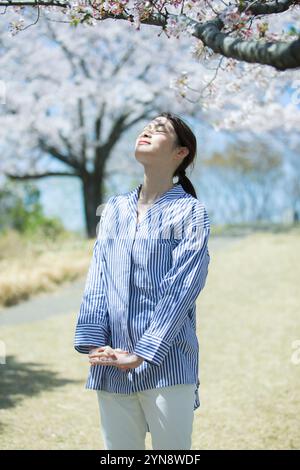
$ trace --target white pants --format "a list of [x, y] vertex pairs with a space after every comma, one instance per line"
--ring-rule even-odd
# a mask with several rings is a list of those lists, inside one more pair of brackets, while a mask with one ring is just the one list
[[186, 449], [190, 450], [193, 426], [195, 390], [195, 384], [180, 384], [171, 386], [145, 390], [131, 394], [114, 393], [101, 390], [97, 390], [97, 394], [102, 428], [102, 434], [106, 450], [118, 449], [145, 450], [145, 440], [148, 422], [152, 440], [153, 449], [177, 450]]

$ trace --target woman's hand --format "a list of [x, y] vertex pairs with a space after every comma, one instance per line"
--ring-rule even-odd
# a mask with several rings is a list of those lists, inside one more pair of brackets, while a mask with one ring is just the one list
[[[109, 346], [104, 346], [106, 347], [93, 347], [93, 348], [89, 350], [89, 358], [93, 357], [94, 359], [95, 360], [90, 360], [91, 365], [97, 365], [99, 360], [101, 363], [101, 365], [109, 362], [110, 364], [113, 359], [116, 360], [117, 358], [117, 353], [120, 354], [130, 354], [126, 351], [122, 350], [118, 348], [114, 349]], [[122, 367], [120, 366], [120, 368], [124, 368]]]
[[142, 357], [136, 355], [120, 349], [118, 348], [114, 349], [109, 346], [104, 347], [96, 348], [90, 350], [89, 355], [89, 361], [92, 366], [97, 365], [105, 365], [114, 366], [119, 368], [128, 370], [129, 369], [138, 367], [144, 360]]

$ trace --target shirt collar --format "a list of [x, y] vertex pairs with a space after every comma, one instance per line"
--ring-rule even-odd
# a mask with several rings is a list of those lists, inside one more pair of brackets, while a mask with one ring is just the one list
[[[173, 200], [179, 199], [186, 196], [187, 194], [180, 183], [176, 183], [175, 185], [160, 196], [150, 207], [147, 212], [152, 212], [159, 206], [163, 203], [171, 202]], [[142, 182], [139, 185], [127, 194], [127, 199], [129, 210], [133, 216], [133, 220], [136, 221], [137, 211], [137, 204], [140, 190], [142, 186]]]
[[[180, 183], [176, 183], [174, 186], [162, 194], [152, 205], [152, 206], [162, 202], [162, 201], [169, 200], [177, 199], [182, 197], [187, 194]], [[128, 196], [128, 201], [131, 207], [135, 208], [138, 200], [140, 189], [142, 188], [142, 184], [141, 182], [138, 186], [128, 193], [127, 198]]]

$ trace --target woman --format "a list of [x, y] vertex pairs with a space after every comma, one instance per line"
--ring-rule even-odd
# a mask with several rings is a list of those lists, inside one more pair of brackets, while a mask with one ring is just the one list
[[[209, 218], [203, 203], [198, 200], [192, 184], [185, 174], [185, 170], [194, 160], [196, 152], [196, 138], [185, 122], [177, 116], [166, 111], [155, 118], [143, 129], [136, 142], [135, 157], [144, 167], [144, 182], [132, 191], [109, 198], [101, 217], [99, 233], [94, 246], [93, 256], [77, 323], [74, 348], [79, 352], [89, 354], [90, 372], [86, 387], [97, 391], [105, 449], [145, 449], [145, 438], [147, 430], [151, 433], [153, 449], [190, 449], [194, 411], [200, 404], [198, 390], [200, 383], [198, 376], [198, 358], [199, 348], [196, 332], [196, 300], [206, 281], [210, 257], [207, 246], [210, 230]], [[177, 185], [172, 182], [176, 175], [178, 179]]]

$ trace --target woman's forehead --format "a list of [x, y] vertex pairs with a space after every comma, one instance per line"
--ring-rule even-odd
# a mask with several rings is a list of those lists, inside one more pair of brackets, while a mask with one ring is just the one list
[[173, 128], [170, 122], [169, 121], [166, 117], [160, 117], [150, 121], [150, 123], [148, 125], [156, 126], [160, 124], [161, 125], [162, 125], [168, 130], [172, 132], [173, 130]]

